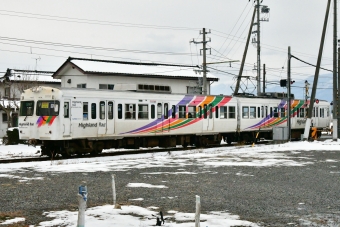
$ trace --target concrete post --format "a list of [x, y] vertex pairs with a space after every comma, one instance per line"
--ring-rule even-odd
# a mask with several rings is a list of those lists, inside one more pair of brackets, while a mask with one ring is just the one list
[[113, 197], [113, 203], [115, 209], [116, 207], [116, 195], [115, 180], [115, 174], [110, 175], [112, 176], [112, 183]]
[[195, 227], [200, 227], [200, 213], [201, 207], [200, 200], [200, 196], [196, 195], [196, 206], [195, 221]]
[[85, 227], [85, 214], [87, 198], [87, 186], [80, 185], [79, 188], [79, 192], [77, 196], [78, 202], [79, 203], [78, 208], [78, 218], [77, 227]]

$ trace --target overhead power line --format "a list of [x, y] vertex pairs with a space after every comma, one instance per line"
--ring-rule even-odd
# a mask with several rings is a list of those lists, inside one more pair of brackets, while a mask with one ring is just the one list
[[[314, 65], [303, 60], [300, 60], [302, 59], [295, 57], [297, 56], [291, 55], [292, 58], [296, 58], [295, 59], [304, 63], [311, 66], [316, 67], [316, 65]], [[326, 71], [333, 72], [332, 70], [326, 69], [322, 67], [319, 67], [322, 69]]]

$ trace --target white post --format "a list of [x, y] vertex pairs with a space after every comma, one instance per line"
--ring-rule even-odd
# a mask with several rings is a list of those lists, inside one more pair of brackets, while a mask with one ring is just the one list
[[200, 202], [200, 196], [196, 195], [196, 206], [195, 221], [195, 227], [200, 227], [200, 211], [201, 207]]
[[115, 209], [116, 207], [116, 195], [115, 180], [115, 174], [110, 175], [112, 176], [112, 183], [113, 197], [113, 203]]
[[81, 185], [80, 187], [79, 185], [79, 192], [77, 196], [78, 202], [79, 202], [78, 209], [78, 218], [77, 227], [85, 227], [85, 214], [87, 198], [87, 186], [85, 186]]

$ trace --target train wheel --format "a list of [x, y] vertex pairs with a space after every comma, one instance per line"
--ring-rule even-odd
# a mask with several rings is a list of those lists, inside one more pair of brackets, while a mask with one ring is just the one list
[[231, 145], [232, 141], [232, 140], [231, 136], [227, 136], [225, 140], [228, 145]]
[[49, 151], [47, 154], [48, 157], [52, 158], [56, 157], [57, 153], [58, 152], [53, 151]]

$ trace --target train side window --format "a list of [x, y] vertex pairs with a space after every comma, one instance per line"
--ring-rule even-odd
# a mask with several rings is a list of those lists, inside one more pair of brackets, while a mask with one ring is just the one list
[[305, 109], [304, 108], [300, 108], [300, 116], [298, 117], [303, 118], [304, 118], [304, 111]]
[[207, 109], [208, 109], [206, 104], [204, 104], [204, 119], [208, 118], [207, 117]]
[[118, 109], [117, 107], [118, 115], [118, 119], [122, 119], [122, 112], [123, 112], [122, 108], [122, 104], [118, 104]]
[[278, 118], [279, 117], [278, 108], [279, 107], [274, 107], [274, 118]]
[[179, 106], [179, 118], [186, 118], [186, 106]]
[[213, 105], [209, 104], [209, 118], [212, 119], [213, 117], [212, 109], [213, 111], [212, 107], [212, 106]]
[[155, 119], [155, 106], [153, 103], [151, 106], [151, 119]]
[[250, 108], [250, 115], [249, 115], [251, 119], [257, 118], [256, 117], [256, 107], [252, 106]]
[[270, 117], [273, 117], [273, 109], [274, 108], [270, 107]]
[[265, 117], [269, 116], [268, 115], [268, 106], [265, 106]]
[[108, 102], [108, 119], [113, 119], [113, 102], [109, 101], [111, 102]]
[[148, 105], [144, 104], [139, 104], [138, 107], [138, 119], [148, 119]]
[[219, 107], [217, 106], [215, 106], [215, 118], [219, 118]]
[[91, 119], [96, 119], [96, 103], [92, 103], [91, 106]]
[[83, 120], [88, 120], [88, 102], [83, 102]]
[[249, 118], [249, 107], [247, 106], [243, 106], [242, 109], [242, 118], [246, 118], [244, 119]]
[[315, 107], [315, 117], [318, 117], [319, 107]]
[[223, 119], [227, 119], [228, 115], [227, 112], [227, 108], [229, 107], [225, 106], [221, 106], [220, 109], [220, 118]]
[[280, 117], [282, 118], [286, 116], [285, 112], [285, 108], [281, 108], [280, 113]]
[[261, 118], [264, 118], [264, 106], [261, 106]]
[[188, 106], [188, 118], [196, 118], [196, 106]]
[[104, 101], [100, 101], [100, 118], [101, 120], [105, 119], [105, 102]]
[[169, 108], [168, 110], [168, 104], [166, 103], [162, 106], [164, 106], [164, 119], [168, 119], [168, 112]]
[[159, 103], [157, 105], [157, 118], [160, 119], [162, 118], [162, 105], [163, 104]]
[[125, 104], [125, 119], [136, 119], [136, 104]]
[[236, 115], [236, 110], [235, 106], [229, 106], [228, 109], [228, 118], [231, 119], [235, 119]]
[[257, 118], [261, 118], [261, 107], [258, 107], [257, 110]]
[[69, 102], [64, 102], [64, 118], [69, 118]]
[[172, 109], [171, 114], [172, 112], [172, 118], [176, 118], [176, 106], [174, 105], [172, 105]]
[[199, 106], [198, 109], [198, 117], [201, 118], [202, 118], [202, 106]]

